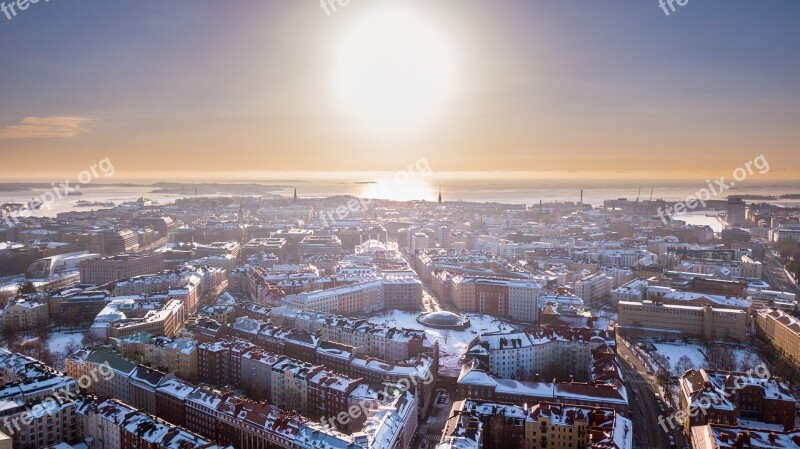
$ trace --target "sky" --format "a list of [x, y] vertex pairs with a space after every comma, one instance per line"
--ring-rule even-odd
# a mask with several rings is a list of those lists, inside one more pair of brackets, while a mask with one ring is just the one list
[[114, 163], [117, 179], [240, 179], [261, 173], [395, 171], [424, 158], [436, 172], [492, 173], [509, 171], [554, 176], [664, 179], [723, 175], [762, 154], [770, 161], [770, 179], [796, 179], [800, 173], [800, 3], [795, 0], [741, 1], [690, 0], [667, 15], [656, 0], [586, 1], [351, 0], [322, 6], [316, 0], [159, 1], [41, 0], [9, 19], [0, 12], [0, 176], [3, 180], [44, 179], [73, 175], [105, 157]]

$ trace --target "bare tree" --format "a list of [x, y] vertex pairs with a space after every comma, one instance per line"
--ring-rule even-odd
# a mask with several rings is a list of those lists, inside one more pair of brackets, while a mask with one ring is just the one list
[[0, 293], [0, 308], [5, 308], [9, 301], [9, 300], [15, 296], [13, 292], [7, 291], [3, 291], [1, 292]]
[[709, 368], [716, 370], [731, 371], [735, 371], [737, 368], [735, 353], [730, 347], [718, 344], [707, 344], [705, 349], [706, 353], [706, 358], [708, 362]]
[[678, 360], [675, 365], [675, 371], [677, 376], [679, 376], [686, 372], [687, 370], [694, 369], [694, 365], [691, 359], [686, 355], [682, 355]]
[[2, 330], [3, 336], [6, 343], [10, 348], [19, 342], [19, 335], [17, 323], [13, 320], [9, 320], [4, 323]]
[[75, 353], [81, 349], [81, 345], [75, 341], [71, 341], [67, 343], [67, 344], [64, 348], [64, 353], [65, 357], [71, 355]]
[[739, 371], [746, 372], [749, 370], [754, 369], [758, 362], [758, 358], [749, 352], [747, 352], [743, 357], [739, 366]]
[[651, 356], [654, 362], [658, 365], [656, 368], [662, 368], [669, 371], [670, 364], [668, 359], [663, 353], [654, 352]]

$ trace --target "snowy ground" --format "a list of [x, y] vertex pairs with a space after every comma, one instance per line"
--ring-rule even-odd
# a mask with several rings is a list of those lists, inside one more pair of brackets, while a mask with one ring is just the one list
[[669, 361], [671, 371], [675, 372], [675, 367], [676, 363], [682, 356], [686, 355], [692, 362], [694, 369], [705, 367], [707, 363], [705, 357], [700, 351], [700, 346], [698, 345], [677, 343], [653, 343], [658, 353], [665, 355]]
[[425, 330], [431, 341], [435, 340], [439, 342], [441, 361], [440, 373], [449, 376], [456, 376], [460, 370], [460, 359], [469, 343], [480, 333], [503, 331], [516, 331], [516, 326], [491, 316], [471, 314], [463, 314], [471, 320], [471, 327], [464, 331], [442, 330], [427, 328], [416, 322], [419, 313], [398, 311], [396, 310], [370, 318], [370, 322], [385, 324], [398, 327]]
[[86, 334], [82, 332], [72, 333], [60, 332], [53, 332], [50, 336], [47, 343], [48, 348], [51, 353], [66, 353], [66, 348], [72, 341], [76, 347], [81, 347], [83, 338]]
[[[702, 344], [694, 342], [686, 343], [679, 341], [674, 342], [652, 342], [658, 352], [666, 356], [669, 361], [671, 371], [675, 372], [675, 363], [684, 355], [690, 358], [695, 369], [703, 368], [707, 368], [707, 361], [704, 355], [701, 351]], [[737, 362], [737, 369], [746, 371], [748, 369], [753, 368], [753, 366], [743, 366], [744, 359], [749, 353], [752, 360], [750, 365], [754, 365], [758, 363], [759, 359], [755, 352], [745, 347], [736, 347], [733, 349]]]

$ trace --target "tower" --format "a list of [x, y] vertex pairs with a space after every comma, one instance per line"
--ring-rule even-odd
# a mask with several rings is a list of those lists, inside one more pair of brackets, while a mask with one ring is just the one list
[[441, 186], [439, 186], [438, 201], [439, 204], [442, 204], [442, 199]]
[[296, 187], [294, 188], [293, 201], [297, 202], [296, 201], [298, 200], [297, 193], [297, 189]]

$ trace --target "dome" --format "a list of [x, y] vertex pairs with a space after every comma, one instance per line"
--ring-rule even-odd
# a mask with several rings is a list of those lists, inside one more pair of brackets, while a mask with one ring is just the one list
[[469, 319], [455, 313], [446, 311], [437, 311], [421, 315], [417, 321], [421, 324], [431, 327], [438, 328], [445, 328], [464, 329], [469, 327]]

